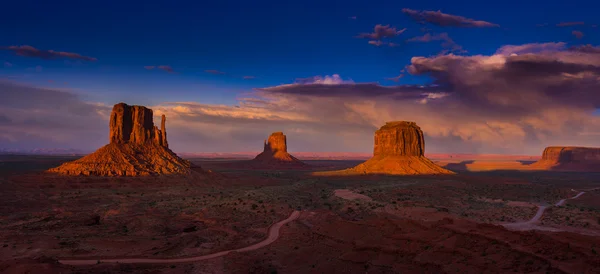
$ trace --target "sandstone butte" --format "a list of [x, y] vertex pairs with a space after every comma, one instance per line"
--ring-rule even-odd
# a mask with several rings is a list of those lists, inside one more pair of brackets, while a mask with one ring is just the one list
[[48, 170], [48, 172], [66, 175], [109, 176], [137, 176], [171, 174], [189, 174], [191, 165], [189, 161], [182, 159], [169, 149], [165, 125], [166, 119], [165, 115], [162, 115], [160, 130], [153, 122], [153, 111], [143, 106], [131, 106], [124, 103], [115, 104], [110, 116], [109, 129], [109, 143], [93, 153], [74, 161], [65, 163], [58, 167]]
[[600, 148], [584, 147], [560, 147], [556, 146], [554, 147], [546, 147], [543, 152], [542, 158], [529, 166], [532, 169], [566, 171], [600, 171]]
[[269, 137], [264, 143], [264, 148], [263, 152], [257, 155], [252, 161], [253, 164], [258, 166], [271, 167], [285, 166], [290, 167], [302, 167], [307, 165], [287, 152], [287, 139], [283, 132], [273, 132]]
[[388, 122], [375, 132], [374, 141], [374, 150], [373, 157], [366, 161], [352, 168], [344, 170], [323, 172], [316, 172], [315, 175], [342, 175], [365, 174], [415, 175], [442, 174], [454, 174], [454, 172], [445, 169], [437, 165], [424, 156], [425, 148], [424, 136], [422, 130], [417, 126], [415, 122], [399, 121]]

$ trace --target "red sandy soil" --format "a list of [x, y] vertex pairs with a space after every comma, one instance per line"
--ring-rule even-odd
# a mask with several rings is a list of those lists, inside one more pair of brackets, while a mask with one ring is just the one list
[[365, 195], [359, 194], [346, 189], [338, 189], [334, 190], [334, 195], [343, 199], [350, 200], [363, 200], [369, 201], [373, 200], [369, 197]]
[[[576, 227], [600, 213], [600, 190], [586, 190], [598, 187], [597, 176], [575, 173], [565, 175], [550, 173], [485, 173], [447, 176], [380, 176], [312, 177], [309, 171], [265, 171], [217, 169], [213, 175], [203, 178], [169, 177], [125, 178], [70, 178], [42, 175], [36, 172], [4, 173], [0, 164], [0, 273], [274, 273], [489, 273], [593, 273], [600, 268], [600, 238], [571, 232], [525, 231], [510, 231], [498, 224], [527, 221], [534, 217], [539, 204], [553, 204], [577, 194], [573, 189], [580, 189], [587, 193], [544, 212], [539, 225], [555, 227], [570, 226]], [[57, 258], [185, 258], [208, 255], [255, 245], [268, 238], [270, 225], [288, 218], [294, 210], [303, 211], [299, 218], [280, 227], [278, 239], [245, 252], [233, 252], [199, 262], [154, 264], [125, 264], [103, 263], [85, 266], [68, 266], [59, 264]], [[42, 164], [29, 165], [32, 170], [46, 170]], [[336, 169], [349, 163], [340, 161], [330, 164]], [[354, 197], [353, 193], [372, 199], [344, 199]], [[599, 227], [591, 226], [584, 229], [600, 231]], [[574, 218], [565, 221], [566, 214]]]

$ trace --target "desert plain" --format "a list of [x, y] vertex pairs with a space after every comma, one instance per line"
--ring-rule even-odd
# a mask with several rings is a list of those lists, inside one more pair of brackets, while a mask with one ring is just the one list
[[[188, 159], [203, 169], [199, 176], [101, 177], [66, 177], [42, 172], [79, 157], [73, 156], [22, 156], [8, 155], [1, 158], [0, 225], [0, 272], [7, 273], [365, 273], [596, 273], [600, 266], [600, 192], [597, 173], [579, 172], [499, 170], [491, 171], [468, 171], [455, 164], [456, 175], [422, 176], [358, 175], [344, 176], [314, 176], [313, 171], [336, 170], [355, 166], [360, 160], [304, 160], [312, 168], [297, 170], [282, 170], [235, 167], [241, 160]], [[249, 246], [266, 238], [270, 226], [289, 217], [295, 211], [299, 211], [299, 218], [281, 226], [278, 240], [255, 250], [229, 253], [212, 259], [183, 263], [104, 263], [102, 258], [183, 258], [210, 254]], [[525, 223], [534, 217], [540, 206], [548, 206], [534, 229], [526, 227], [519, 230], [507, 228], [502, 224]], [[99, 261], [94, 265], [73, 266], [59, 263], [59, 259], [91, 259]], [[580, 192], [586, 193], [575, 199], [569, 199]], [[566, 198], [562, 206], [553, 205]]]

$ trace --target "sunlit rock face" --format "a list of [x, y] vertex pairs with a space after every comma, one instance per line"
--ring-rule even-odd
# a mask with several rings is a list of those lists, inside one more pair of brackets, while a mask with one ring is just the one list
[[168, 148], [166, 133], [166, 116], [162, 116], [160, 129], [153, 124], [153, 111], [143, 106], [131, 106], [124, 103], [114, 104], [109, 123], [109, 144], [99, 149], [93, 153], [75, 161], [69, 162], [47, 171], [64, 175], [105, 176], [135, 176], [177, 174], [189, 174], [191, 165], [189, 161], [180, 158]]
[[424, 156], [425, 147], [423, 131], [417, 126], [416, 122], [400, 121], [388, 122], [375, 132], [374, 141], [374, 153], [373, 157], [361, 164], [349, 169], [337, 171], [314, 173], [317, 175], [341, 175], [364, 174], [416, 175], [449, 174], [453, 174], [453, 172], [436, 165], [430, 160]]
[[600, 171], [600, 148], [584, 147], [566, 147], [554, 146], [545, 148], [542, 155], [542, 159], [531, 165], [531, 168], [563, 171], [593, 171], [597, 172]]
[[281, 132], [273, 132], [266, 141], [265, 139], [263, 152], [258, 155], [254, 158], [253, 162], [258, 165], [265, 165], [263, 166], [273, 165], [274, 168], [279, 165], [286, 166], [305, 166], [305, 164], [298, 159], [291, 155], [287, 151], [287, 137]]

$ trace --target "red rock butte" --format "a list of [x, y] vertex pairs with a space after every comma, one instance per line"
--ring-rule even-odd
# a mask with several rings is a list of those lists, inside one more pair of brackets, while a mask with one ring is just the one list
[[269, 137], [264, 143], [264, 148], [263, 152], [257, 155], [252, 161], [255, 165], [271, 166], [275, 167], [280, 166], [305, 166], [307, 165], [287, 152], [287, 139], [283, 132], [273, 132]]
[[551, 170], [562, 171], [585, 171], [596, 172], [600, 171], [600, 148], [584, 147], [563, 147], [556, 146], [552, 147], [546, 147], [543, 152], [542, 158], [529, 166], [533, 169]]
[[366, 174], [414, 175], [453, 174], [455, 173], [445, 169], [437, 165], [424, 156], [425, 149], [424, 136], [422, 130], [417, 126], [415, 122], [399, 121], [388, 122], [375, 132], [374, 141], [374, 150], [373, 157], [363, 163], [349, 169], [336, 171], [316, 172], [315, 175], [343, 175]]
[[189, 161], [180, 158], [168, 148], [166, 128], [166, 116], [162, 115], [160, 130], [153, 122], [153, 111], [143, 106], [130, 106], [124, 103], [114, 104], [109, 123], [109, 144], [104, 146], [93, 153], [79, 159], [48, 170], [48, 172], [66, 175], [109, 176], [136, 176], [170, 174], [189, 174], [191, 165]]

